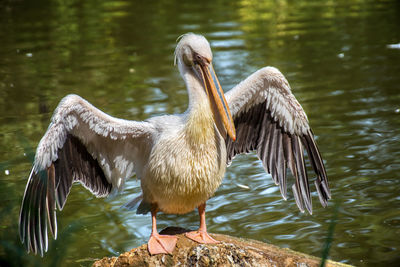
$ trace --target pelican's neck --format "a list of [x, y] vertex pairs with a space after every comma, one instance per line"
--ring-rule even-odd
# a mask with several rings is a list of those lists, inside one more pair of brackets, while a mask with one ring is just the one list
[[185, 81], [188, 90], [189, 100], [189, 104], [188, 109], [185, 114], [186, 114], [185, 134], [191, 142], [196, 143], [204, 143], [211, 140], [214, 140], [215, 131], [214, 130], [214, 120], [212, 112], [210, 106], [208, 98], [204, 89], [204, 85], [191, 73], [187, 72], [182, 75]]

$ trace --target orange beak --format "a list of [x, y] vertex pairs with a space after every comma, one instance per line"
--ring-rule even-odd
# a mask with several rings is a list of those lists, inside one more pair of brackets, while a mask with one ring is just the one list
[[208, 96], [211, 104], [216, 122], [219, 120], [221, 120], [226, 132], [233, 141], [237, 140], [236, 139], [236, 133], [234, 123], [227, 103], [222, 89], [213, 68], [212, 64], [203, 62], [199, 64], [201, 71], [203, 80], [206, 90]]

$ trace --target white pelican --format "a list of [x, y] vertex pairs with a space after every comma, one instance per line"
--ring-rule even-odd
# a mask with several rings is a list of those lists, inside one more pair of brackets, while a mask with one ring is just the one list
[[200, 215], [200, 226], [198, 231], [186, 233], [187, 237], [201, 243], [213, 243], [218, 242], [207, 234], [205, 219], [205, 204], [221, 184], [227, 165], [235, 155], [255, 150], [265, 169], [280, 188], [282, 196], [286, 199], [286, 168], [290, 169], [295, 179], [292, 188], [299, 210], [312, 212], [310, 192], [304, 158], [305, 150], [316, 175], [315, 185], [322, 205], [326, 207], [330, 194], [325, 168], [304, 111], [292, 93], [289, 84], [280, 71], [272, 67], [261, 68], [224, 95], [212, 66], [212, 54], [209, 43], [203, 36], [190, 33], [182, 36], [175, 50], [175, 61], [188, 90], [189, 106], [184, 114], [157, 116], [141, 122], [118, 119], [104, 113], [77, 95], [69, 95], [62, 99], [52, 117], [51, 122], [37, 148], [34, 162], [25, 190], [20, 213], [20, 236], [28, 251], [43, 254], [48, 248], [47, 223], [53, 236], [57, 238], [56, 206], [62, 211], [73, 182], [79, 182], [97, 197], [104, 197], [123, 188], [125, 181], [136, 173], [141, 182], [142, 196], [126, 204], [131, 207], [140, 202], [137, 213], [152, 213], [152, 231], [148, 244], [150, 254], [171, 253], [176, 243], [176, 237], [157, 234], [156, 213], [160, 211], [167, 213], [183, 214], [191, 211], [197, 207]]

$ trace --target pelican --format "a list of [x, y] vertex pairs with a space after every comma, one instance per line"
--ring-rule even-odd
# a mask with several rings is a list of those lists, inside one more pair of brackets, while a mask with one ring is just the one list
[[48, 249], [48, 227], [53, 237], [57, 237], [56, 210], [63, 209], [73, 183], [78, 182], [97, 197], [107, 197], [110, 193], [121, 191], [127, 179], [136, 174], [141, 183], [142, 195], [128, 203], [127, 207], [137, 207], [137, 213], [152, 213], [152, 230], [148, 245], [149, 254], [172, 253], [177, 241], [176, 236], [160, 235], [157, 231], [156, 212], [183, 214], [198, 208], [200, 226], [198, 230], [186, 233], [187, 237], [199, 243], [218, 243], [207, 233], [205, 217], [206, 202], [215, 192], [221, 183], [227, 166], [235, 155], [255, 150], [265, 169], [277, 184], [284, 199], [287, 195], [287, 167], [294, 177], [292, 189], [296, 203], [301, 212], [313, 212], [304, 154], [307, 152], [310, 164], [316, 174], [315, 185], [321, 203], [324, 208], [331, 197], [325, 167], [304, 111], [292, 93], [288, 82], [280, 71], [273, 67], [265, 67], [255, 72], [224, 95], [212, 65], [212, 53], [209, 43], [203, 36], [189, 33], [182, 36], [175, 49], [175, 60], [188, 91], [189, 105], [184, 114], [156, 116], [144, 121], [134, 121], [115, 118], [101, 111], [77, 95], [69, 95], [63, 98], [54, 112], [49, 127], [39, 143], [24, 194], [19, 217], [19, 231], [21, 240], [28, 252], [43, 255]]

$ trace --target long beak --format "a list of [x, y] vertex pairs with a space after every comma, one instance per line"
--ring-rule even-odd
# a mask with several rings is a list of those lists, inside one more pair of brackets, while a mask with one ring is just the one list
[[209, 100], [210, 100], [216, 122], [220, 119], [226, 131], [230, 138], [234, 141], [236, 140], [236, 133], [234, 123], [228, 106], [219, 82], [215, 73], [213, 67], [211, 63], [207, 64], [200, 64], [201, 71], [203, 75], [203, 80]]

